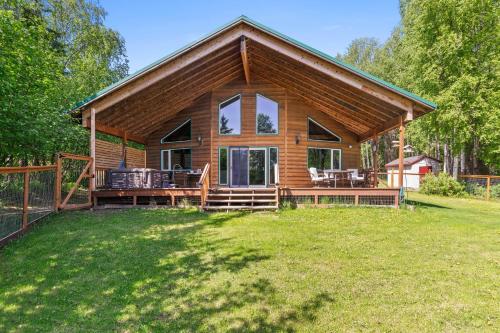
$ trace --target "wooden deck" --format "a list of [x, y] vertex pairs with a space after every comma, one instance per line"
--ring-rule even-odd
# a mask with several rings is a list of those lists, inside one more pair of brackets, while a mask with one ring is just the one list
[[[306, 207], [310, 206], [319, 207], [328, 207], [336, 205], [357, 205], [380, 206], [388, 206], [398, 208], [400, 203], [400, 188], [320, 188], [316, 187], [304, 188], [290, 188], [286, 187], [278, 189], [279, 203], [287, 203], [294, 207]], [[202, 190], [199, 188], [173, 188], [171, 189], [103, 189], [97, 190], [92, 193], [95, 208], [120, 208], [134, 206], [148, 207], [155, 206], [179, 206], [188, 205], [197, 206], [203, 209], [207, 207], [202, 207]], [[216, 191], [221, 190], [215, 188], [210, 191]]]

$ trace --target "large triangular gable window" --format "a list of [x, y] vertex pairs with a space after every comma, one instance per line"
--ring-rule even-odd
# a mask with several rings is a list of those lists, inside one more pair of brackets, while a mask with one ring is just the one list
[[191, 139], [191, 119], [189, 119], [183, 123], [169, 133], [164, 137], [161, 139], [161, 143], [168, 143], [179, 142], [190, 141]]
[[341, 138], [328, 129], [317, 122], [310, 118], [308, 118], [308, 139], [314, 141], [322, 141], [337, 142], [341, 142]]

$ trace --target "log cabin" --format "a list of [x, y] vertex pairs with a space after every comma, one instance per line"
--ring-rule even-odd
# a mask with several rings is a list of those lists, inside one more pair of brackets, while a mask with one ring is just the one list
[[[167, 56], [93, 95], [74, 108], [82, 114], [82, 124], [90, 130], [90, 150], [94, 163], [92, 167], [94, 203], [106, 198], [131, 198], [133, 205], [145, 198], [166, 198], [171, 205], [180, 198], [197, 198], [203, 208], [218, 208], [275, 207], [280, 199], [309, 200], [314, 204], [327, 201], [356, 204], [385, 203], [397, 207], [400, 194], [400, 188], [377, 188], [377, 170], [355, 172], [356, 180], [365, 179], [353, 185], [352, 172], [360, 168], [361, 143], [371, 139], [375, 143], [381, 134], [395, 128], [400, 130], [400, 158], [403, 158], [404, 129], [407, 123], [435, 109], [435, 104], [321, 52], [265, 26], [245, 16], [241, 16], [199, 40]], [[121, 147], [96, 140], [96, 131], [122, 138]], [[128, 140], [144, 145], [143, 153], [127, 147]], [[324, 175], [315, 174], [323, 169]]]

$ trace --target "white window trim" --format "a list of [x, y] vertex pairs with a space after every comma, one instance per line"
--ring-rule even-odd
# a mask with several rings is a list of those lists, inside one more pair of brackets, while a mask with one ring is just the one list
[[[255, 113], [255, 129], [256, 135], [263, 136], [272, 136], [279, 135], [279, 103], [276, 101], [261, 94], [257, 93], [256, 96], [255, 104], [256, 108]], [[257, 124], [259, 111], [257, 109], [257, 99], [259, 96], [272, 102], [276, 103], [277, 107], [277, 132], [275, 133], [260, 133], [258, 130], [258, 122]]]
[[[162, 171], [172, 171], [171, 164], [171, 152], [177, 150], [182, 150], [189, 149], [191, 152], [191, 169], [176, 169], [176, 171], [179, 170], [179, 171], [186, 170], [191, 170], [192, 168], [192, 148], [188, 147], [184, 147], [186, 148], [180, 148], [164, 149], [160, 151], [161, 166], [160, 164], [160, 166]], [[164, 167], [164, 152], [166, 151], [168, 152], [167, 157], [168, 155], [167, 162], [167, 168]]]
[[[227, 99], [226, 99], [218, 104], [218, 134], [222, 136], [236, 136], [241, 135], [242, 128], [243, 123], [242, 116], [242, 94], [237, 94]], [[221, 105], [231, 100], [232, 99], [236, 99], [234, 98], [239, 97], [240, 105], [239, 109], [240, 125], [240, 132], [236, 134], [222, 134], [220, 131], [221, 110]]]
[[[342, 138], [338, 135], [310, 117], [307, 117], [308, 121], [307, 126], [307, 137], [309, 141], [326, 142], [335, 143], [340, 143], [342, 142]], [[313, 122], [314, 123], [326, 131], [339, 139], [339, 141], [338, 142], [334, 141], [324, 140], [320, 140], [310, 139], [309, 134], [309, 121]]]
[[[183, 126], [189, 122], [191, 122], [191, 118], [189, 118], [181, 124], [172, 130], [167, 134], [160, 140], [160, 143], [163, 144], [168, 143], [166, 144], [175, 143], [187, 142], [192, 141], [192, 139], [179, 141], [175, 141], [165, 142], [164, 140], [170, 135], [174, 132], [179, 129]], [[191, 124], [191, 137], [192, 135], [192, 122]]]
[[332, 170], [336, 170], [338, 169], [333, 168], [333, 151], [339, 151], [339, 166], [338, 170], [343, 170], [342, 169], [342, 149], [338, 148], [334, 148], [316, 147], [307, 147], [308, 151], [307, 154], [307, 158], [308, 160], [309, 149], [315, 149], [330, 150], [331, 155], [330, 158], [331, 159], [330, 163]]

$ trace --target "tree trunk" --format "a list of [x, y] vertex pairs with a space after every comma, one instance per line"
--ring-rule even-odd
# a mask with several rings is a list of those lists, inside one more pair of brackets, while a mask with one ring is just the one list
[[460, 156], [456, 155], [453, 158], [453, 177], [455, 180], [458, 179], [459, 161], [459, 157]]
[[477, 156], [478, 150], [478, 141], [477, 137], [474, 137], [473, 139], [472, 158], [472, 174], [477, 174], [478, 168], [478, 160]]
[[437, 135], [436, 137], [436, 145], [435, 158], [439, 160], [441, 159], [440, 149], [440, 145]]
[[449, 174], [450, 169], [449, 162], [449, 152], [448, 145], [446, 142], [443, 146], [443, 157], [444, 161], [443, 170], [444, 172]]
[[465, 152], [463, 148], [462, 149], [460, 155], [460, 174], [466, 174], [466, 173], [465, 166], [466, 168], [465, 161]]

